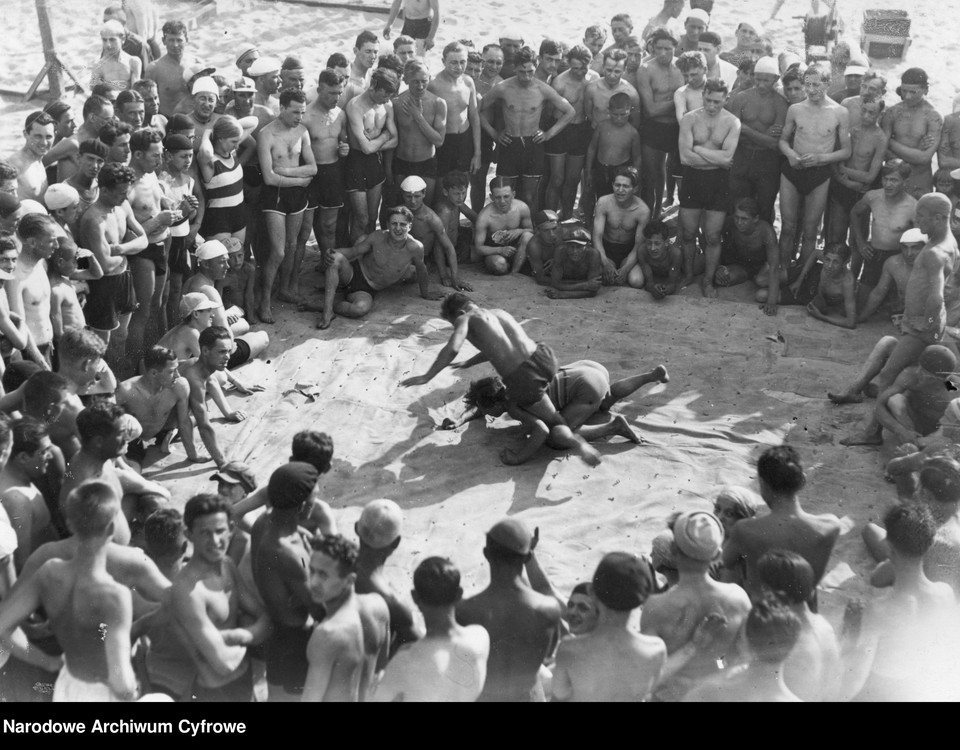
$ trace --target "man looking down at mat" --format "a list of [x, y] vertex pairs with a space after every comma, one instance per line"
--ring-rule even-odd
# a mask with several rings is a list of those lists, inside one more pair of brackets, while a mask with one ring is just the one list
[[[407, 387], [426, 384], [453, 362], [464, 342], [468, 341], [479, 350], [478, 355], [453, 366], [462, 370], [488, 360], [501, 376], [507, 389], [511, 415], [531, 430], [531, 440], [541, 443], [549, 435], [559, 446], [572, 450], [591, 466], [599, 465], [601, 456], [583, 438], [574, 434], [550, 401], [546, 391], [557, 370], [557, 362], [553, 351], [544, 344], [536, 344], [509, 313], [503, 310], [482, 308], [464, 294], [457, 292], [445, 296], [441, 308], [441, 317], [454, 325], [454, 332], [426, 374], [405, 379], [400, 384]], [[527, 446], [518, 451], [505, 449], [500, 455], [505, 464], [514, 465], [527, 460]]]

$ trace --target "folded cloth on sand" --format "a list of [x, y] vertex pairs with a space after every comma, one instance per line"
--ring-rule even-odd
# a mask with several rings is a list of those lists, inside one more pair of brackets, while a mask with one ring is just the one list
[[71, 673], [65, 661], [56, 680], [53, 695], [53, 702], [122, 702], [120, 698], [116, 695], [106, 682], [91, 682], [79, 679]]
[[502, 377], [507, 393], [507, 398], [512, 402], [521, 407], [532, 405], [539, 401], [557, 372], [558, 364], [554, 351], [544, 344], [539, 344], [533, 354], [525, 361], [509, 374]]

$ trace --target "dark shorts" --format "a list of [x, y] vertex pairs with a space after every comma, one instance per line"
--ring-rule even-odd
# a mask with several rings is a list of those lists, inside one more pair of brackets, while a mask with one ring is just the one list
[[642, 138], [643, 145], [666, 153], [672, 152], [678, 148], [679, 132], [679, 124], [675, 122], [662, 122], [654, 120], [644, 120], [642, 124]]
[[508, 400], [520, 407], [529, 406], [537, 403], [544, 394], [558, 370], [558, 363], [555, 355], [550, 347], [541, 343], [530, 357], [517, 368], [508, 375], [502, 377], [503, 382], [506, 387]]
[[317, 208], [324, 209], [342, 208], [344, 201], [343, 177], [339, 161], [328, 164], [318, 164], [316, 174], [307, 190], [307, 209], [312, 210]]
[[497, 175], [507, 177], [540, 177], [544, 174], [545, 160], [543, 143], [534, 143], [532, 136], [523, 137], [514, 136], [508, 145], [498, 144], [498, 160]]
[[231, 354], [227, 364], [227, 369], [232, 369], [251, 360], [251, 349], [249, 344], [241, 338], [235, 338], [235, 349]]
[[698, 209], [710, 211], [725, 212], [729, 210], [730, 199], [729, 194], [729, 169], [702, 170], [684, 165], [679, 199], [681, 208]]
[[271, 185], [264, 185], [261, 190], [259, 206], [262, 212], [286, 215], [296, 215], [306, 210], [308, 202], [306, 187], [279, 187]]
[[[545, 156], [565, 156], [567, 152], [567, 132], [571, 126], [570, 125], [557, 135], [543, 143]], [[543, 116], [541, 119], [541, 129], [544, 133], [553, 126], [553, 122], [544, 122]]]
[[119, 327], [119, 317], [132, 312], [138, 307], [131, 272], [128, 267], [123, 273], [88, 281], [90, 291], [84, 311], [87, 325], [96, 330], [111, 331]]
[[436, 178], [438, 174], [438, 158], [435, 156], [423, 161], [413, 162], [407, 161], [395, 156], [394, 155], [392, 168], [394, 175], [400, 175], [405, 177], [412, 176], [418, 176], [422, 178]]
[[750, 280], [754, 279], [760, 271], [766, 262], [766, 258], [752, 258], [744, 257], [738, 253], [734, 243], [731, 240], [723, 243], [721, 255], [721, 263], [725, 265], [736, 265], [742, 267], [747, 271]]
[[608, 259], [618, 266], [622, 263], [629, 253], [634, 249], [634, 242], [616, 242], [603, 238], [602, 243]]
[[612, 184], [618, 170], [624, 167], [632, 166], [629, 161], [619, 165], [606, 165], [599, 162], [594, 162], [592, 180], [593, 178], [593, 187], [597, 198], [607, 195], [612, 194]]
[[254, 697], [252, 671], [249, 665], [245, 673], [233, 681], [217, 688], [208, 688], [195, 683], [191, 691], [192, 702], [238, 702], [243, 703], [252, 702]]
[[788, 179], [801, 195], [805, 196], [811, 193], [832, 177], [834, 171], [828, 166], [819, 166], [798, 170], [793, 168], [787, 160], [781, 164], [781, 174]]
[[579, 124], [571, 124], [562, 132], [560, 137], [564, 137], [567, 156], [581, 157], [586, 155], [590, 143], [593, 135], [593, 127], [589, 119]]
[[168, 257], [168, 269], [170, 273], [180, 274], [185, 278], [192, 276], [192, 261], [190, 253], [186, 243], [187, 237], [172, 237]]
[[345, 188], [347, 192], [360, 192], [370, 190], [382, 184], [385, 180], [385, 174], [380, 153], [365, 154], [358, 150], [351, 150], [346, 158], [345, 171]]
[[900, 254], [899, 248], [891, 251], [885, 251], [877, 249], [872, 260], [864, 259], [860, 279], [861, 284], [871, 287], [875, 287], [878, 283], [882, 274], [883, 265], [889, 258], [894, 257]]
[[472, 128], [468, 128], [465, 132], [457, 134], [447, 133], [444, 138], [444, 142], [437, 150], [437, 167], [439, 175], [445, 175], [452, 171], [469, 172], [473, 155], [473, 141]]
[[841, 184], [836, 179], [832, 179], [829, 190], [829, 201], [838, 203], [846, 213], [849, 213], [857, 202], [863, 197], [864, 193]]
[[376, 290], [372, 288], [366, 278], [358, 260], [351, 261], [351, 267], [353, 274], [351, 281], [341, 288], [347, 296], [359, 292], [364, 292], [372, 296], [376, 294]]
[[232, 234], [245, 229], [247, 220], [247, 212], [245, 207], [242, 203], [236, 206], [215, 208], [207, 208], [204, 217], [200, 231], [200, 235], [207, 239], [219, 234]]
[[412, 19], [405, 19], [401, 32], [402, 35], [408, 36], [416, 40], [422, 40], [427, 38], [431, 27], [431, 17]]
[[155, 276], [161, 276], [167, 274], [167, 254], [165, 241], [159, 243], [149, 244], [147, 248], [139, 253], [130, 257], [130, 261], [149, 261], [153, 263]]
[[275, 625], [273, 634], [266, 645], [266, 678], [268, 683], [282, 687], [288, 693], [299, 694], [303, 691], [308, 669], [307, 646], [313, 631], [312, 627], [305, 626], [297, 627], [282, 625]]

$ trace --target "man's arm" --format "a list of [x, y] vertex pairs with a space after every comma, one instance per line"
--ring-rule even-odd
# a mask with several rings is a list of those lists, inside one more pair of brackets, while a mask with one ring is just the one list
[[570, 669], [574, 658], [571, 652], [571, 643], [561, 642], [557, 651], [556, 662], [553, 674], [551, 702], [565, 702], [572, 701], [574, 697], [573, 685], [570, 676]]
[[[897, 141], [891, 136], [888, 146], [890, 152], [912, 165], [919, 166], [929, 166], [939, 147], [943, 122], [942, 116], [931, 108], [925, 117], [926, 133], [921, 141], [921, 148], [909, 147]], [[922, 146], [923, 142], [929, 144], [925, 147]], [[892, 134], [892, 120], [890, 124]]]
[[301, 136], [301, 164], [297, 166], [279, 167], [274, 167], [274, 172], [279, 175], [286, 177], [307, 177], [312, 178], [317, 172], [317, 167], [311, 146], [309, 133], [305, 129]]
[[474, 229], [474, 248], [478, 256], [483, 257], [495, 255], [502, 255], [509, 258], [515, 253], [515, 248], [508, 246], [504, 247], [484, 244], [488, 233], [489, 220], [490, 212], [485, 214], [481, 211]]
[[400, 11], [403, 0], [393, 0], [383, 31], [383, 35], [384, 39], [390, 39], [391, 28], [397, 19]]
[[542, 140], [546, 141], [551, 139], [563, 131], [576, 116], [576, 112], [572, 105], [552, 88], [544, 83], [541, 87], [544, 94], [544, 100], [553, 105], [555, 112], [559, 117], [552, 127], [542, 136]]
[[470, 315], [465, 314], [458, 317], [454, 324], [454, 330], [449, 340], [441, 350], [432, 365], [424, 375], [409, 378], [401, 381], [401, 386], [406, 387], [425, 384], [431, 380], [444, 369], [454, 360], [467, 337], [469, 329]]
[[763, 307], [764, 313], [768, 315], [775, 315], [779, 301], [780, 287], [780, 251], [775, 232], [771, 226], [765, 235], [764, 241], [769, 272], [768, 283], [768, 298]]
[[675, 106], [672, 98], [666, 100], [662, 102], [656, 102], [654, 99], [651, 77], [648, 69], [642, 66], [638, 69], [637, 76], [637, 91], [642, 104], [643, 111], [647, 118], [655, 118], [675, 114]]
[[301, 177], [286, 176], [279, 174], [274, 170], [272, 153], [273, 131], [269, 129], [264, 129], [259, 133], [257, 148], [263, 180], [265, 184], [277, 187], [304, 187], [310, 183], [309, 178]]
[[850, 180], [867, 186], [872, 185], [880, 171], [883, 164], [885, 154], [887, 149], [888, 139], [886, 135], [881, 131], [876, 149], [873, 155], [870, 166], [867, 171], [854, 169], [845, 166], [841, 167], [845, 176]]
[[135, 471], [122, 465], [118, 462], [115, 468], [118, 479], [125, 494], [141, 495], [150, 494], [158, 495], [169, 501], [171, 497], [169, 490], [159, 483], [146, 479]]
[[800, 159], [800, 154], [793, 149], [791, 144], [796, 127], [795, 108], [800, 105], [792, 105], [788, 108], [786, 117], [779, 140], [779, 150], [786, 156], [791, 167], [795, 168], [799, 168], [801, 164]]
[[440, 19], [440, 15], [439, 0], [429, 0], [431, 11], [431, 25], [424, 43], [424, 51], [428, 51], [434, 47], [434, 40], [439, 27]]
[[681, 120], [679, 126], [680, 129], [678, 145], [682, 163], [689, 166], [697, 168], [708, 168], [716, 166], [699, 154], [694, 151], [694, 145], [692, 127], [694, 114], [687, 114]]
[[692, 146], [692, 150], [706, 161], [712, 165], [727, 169], [731, 166], [734, 154], [738, 145], [740, 133], [740, 121], [734, 117], [730, 128], [724, 138], [722, 148], [718, 150], [699, 145]]
[[863, 308], [856, 318], [857, 322], [862, 322], [867, 320], [874, 314], [885, 299], [895, 281], [888, 265], [897, 259], [895, 258], [888, 258], [884, 263], [880, 278], [875, 288], [871, 291]]
[[208, 460], [209, 456], [200, 456], [197, 451], [194, 440], [193, 425], [190, 415], [190, 387], [185, 378], [179, 377], [173, 387], [177, 399], [175, 406], [177, 423], [188, 460], [199, 463]]
[[492, 108], [495, 102], [499, 101], [502, 95], [502, 90], [503, 83], [502, 82], [493, 86], [491, 90], [482, 98], [479, 113], [479, 120], [481, 128], [495, 141], [499, 140], [500, 134], [494, 126]]
[[[473, 173], [479, 170], [481, 166], [481, 126], [478, 102], [478, 97], [475, 85], [472, 79], [465, 77], [470, 91], [468, 102], [468, 119], [470, 123], [473, 146], [473, 153], [471, 159], [470, 172]], [[436, 16], [434, 16], [434, 23], [436, 23]], [[439, 0], [432, 0], [436, 2]]]
[[443, 293], [439, 291], [433, 292], [430, 289], [429, 276], [424, 260], [424, 252], [422, 243], [412, 238], [408, 239], [407, 247], [410, 248], [410, 255], [411, 261], [414, 265], [421, 298], [429, 300], [438, 300], [443, 298]]
[[43, 165], [48, 166], [75, 155], [79, 154], [79, 145], [75, 138], [72, 137], [68, 138], [64, 138], [52, 147], [41, 159]]
[[[41, 650], [29, 642], [19, 625], [30, 617], [41, 605], [41, 583], [38, 575], [23, 577], [9, 591], [0, 591], [3, 595], [0, 599], [0, 655], [6, 650], [11, 651], [15, 656], [29, 664], [52, 670], [58, 670], [62, 661], [60, 657], [50, 657]], [[4, 568], [8, 566], [12, 567], [12, 558], [0, 561]], [[16, 577], [11, 571], [7, 576]]]
[[248, 588], [233, 563], [229, 561], [230, 569], [237, 597], [239, 611], [256, 620], [250, 625], [240, 626], [220, 633], [226, 644], [233, 645], [248, 646], [261, 644], [270, 636], [273, 631], [272, 621], [265, 609]]
[[246, 655], [246, 648], [238, 645], [227, 645], [221, 633], [210, 619], [201, 596], [197, 591], [199, 584], [195, 584], [189, 589], [183, 584], [174, 586], [171, 602], [177, 622], [181, 625], [190, 641], [207, 667], [220, 677], [227, 677], [240, 666]]
[[937, 154], [937, 159], [938, 167], [954, 170], [960, 167], [960, 156], [953, 155], [960, 153], [960, 149], [956, 144], [957, 139], [960, 134], [960, 121], [953, 119], [949, 128], [945, 120], [941, 131], [941, 136]]
[[381, 150], [389, 141], [392, 134], [385, 128], [375, 139], [371, 140], [365, 135], [362, 114], [355, 114], [358, 108], [357, 104], [359, 97], [353, 99], [346, 105], [346, 109], [348, 126], [355, 139], [361, 152], [365, 154], [372, 154]]
[[686, 99], [684, 93], [684, 86], [676, 90], [673, 95], [673, 99], [677, 122], [679, 123], [687, 112]]
[[218, 445], [216, 435], [205, 404], [205, 384], [197, 384], [194, 378], [187, 378], [190, 388], [189, 402], [190, 410], [197, 423], [197, 427], [204, 445], [218, 467], [224, 466], [226, 460]]
[[398, 131], [396, 125], [393, 106], [392, 102], [389, 101], [384, 104], [386, 115], [385, 125], [384, 129], [388, 136], [387, 140], [381, 145], [379, 150], [384, 151], [396, 148], [399, 142]]

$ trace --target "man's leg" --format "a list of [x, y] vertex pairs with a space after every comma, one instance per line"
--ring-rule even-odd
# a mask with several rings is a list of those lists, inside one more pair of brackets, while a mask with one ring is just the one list
[[829, 218], [829, 230], [827, 234], [827, 242], [831, 243], [838, 242], [846, 243], [849, 226], [849, 213], [841, 203], [835, 199], [831, 199], [828, 206]]
[[548, 173], [546, 183], [546, 192], [543, 207], [552, 210], [561, 210], [562, 204], [561, 196], [565, 182], [565, 167], [567, 158], [566, 154], [548, 154], [547, 160]]
[[802, 238], [800, 262], [801, 268], [816, 248], [816, 244], [820, 227], [827, 205], [827, 198], [830, 180], [827, 180], [806, 196], [804, 200], [803, 217], [803, 234]]
[[144, 353], [144, 347], [147, 324], [150, 318], [156, 282], [155, 273], [155, 267], [153, 261], [131, 256], [129, 260], [130, 269], [132, 273], [134, 289], [138, 304], [130, 319], [129, 326], [129, 336], [126, 349], [128, 359], [134, 373]]
[[726, 216], [724, 212], [719, 211], [703, 210], [702, 225], [706, 243], [705, 254], [705, 268], [702, 281], [703, 296], [717, 298], [717, 292], [714, 286], [714, 280], [720, 260], [721, 252], [721, 233]]
[[682, 231], [683, 275], [680, 284], [680, 288], [688, 286], [693, 282], [695, 275], [695, 261], [699, 251], [697, 243], [702, 211], [698, 209], [681, 207], [679, 213], [679, 225]]
[[383, 189], [383, 183], [368, 189], [366, 193], [367, 222], [364, 232], [368, 234], [376, 230], [376, 222], [380, 206]]
[[737, 264], [723, 264], [718, 266], [714, 278], [714, 282], [717, 286], [726, 287], [735, 286], [744, 283], [749, 279], [750, 275], [746, 268]]
[[801, 197], [798, 191], [786, 176], [781, 176], [780, 191], [781, 230], [780, 241], [780, 266], [785, 269], [790, 267], [795, 245], [798, 226]]
[[572, 218], [576, 199], [577, 188], [580, 183], [585, 162], [585, 157], [566, 155], [564, 165], [560, 201], [562, 219]]
[[511, 269], [510, 263], [503, 255], [490, 255], [484, 257], [483, 262], [486, 269], [489, 273], [496, 276], [509, 274]]
[[280, 279], [278, 297], [281, 301], [299, 304], [302, 300], [299, 290], [299, 278], [306, 242], [309, 237], [312, 226], [312, 215], [309, 222], [304, 220], [306, 211], [294, 214], [287, 214], [285, 224], [285, 245], [283, 258], [280, 268]]
[[641, 198], [647, 205], [651, 212], [651, 219], [655, 221], [661, 214], [664, 186], [666, 153], [643, 145], [641, 152], [644, 169], [641, 174], [642, 181]]
[[[288, 219], [287, 215], [271, 211], [263, 211], [263, 215], [269, 239], [269, 253], [260, 271], [260, 301], [257, 314], [264, 323], [271, 324], [275, 322], [272, 315], [271, 300], [274, 282], [284, 257], [287, 241], [286, 229]], [[296, 233], [293, 237], [295, 242]]]
[[532, 217], [539, 209], [539, 198], [538, 193], [539, 187], [542, 177], [538, 175], [537, 176], [523, 175], [517, 178], [519, 195], [520, 200], [527, 204], [530, 210]]
[[321, 252], [335, 249], [336, 227], [340, 209], [338, 208], [326, 208], [320, 207], [314, 211], [313, 220], [313, 228]]
[[600, 406], [601, 410], [607, 411], [620, 400], [632, 394], [644, 385], [651, 383], [667, 383], [670, 379], [668, 371], [665, 365], [661, 364], [651, 371], [619, 380], [612, 383], [610, 387], [610, 393], [602, 402]]
[[346, 299], [334, 304], [334, 309], [337, 314], [345, 317], [358, 318], [362, 317], [369, 313], [373, 305], [373, 298], [369, 293], [360, 291], [348, 295]]
[[827, 393], [830, 400], [836, 404], [859, 403], [863, 401], [863, 392], [866, 387], [881, 371], [896, 347], [898, 342], [897, 336], [884, 336], [877, 343], [868, 357], [863, 368], [854, 381], [846, 390], [838, 394]]
[[520, 239], [517, 247], [517, 251], [513, 259], [511, 269], [511, 273], [518, 273], [526, 260], [526, 249], [529, 242], [532, 238], [532, 235], [528, 233], [523, 235]]
[[[358, 190], [347, 192], [350, 210], [352, 214], [352, 220], [350, 224], [350, 237], [353, 244], [355, 244], [368, 233], [367, 227], [370, 221], [368, 213], [368, 201], [366, 191]], [[376, 214], [374, 213], [374, 222], [376, 218]]]
[[565, 423], [561, 415], [557, 412], [549, 398], [545, 394], [534, 404], [524, 407], [525, 410], [544, 422], [550, 431], [550, 438], [564, 448], [572, 450], [587, 463], [593, 467], [600, 463], [600, 455], [580, 437], [574, 434]]
[[334, 318], [334, 305], [337, 289], [350, 283], [353, 277], [353, 270], [349, 262], [342, 254], [334, 252], [334, 262], [325, 270], [325, 288], [323, 310], [317, 324], [318, 329], [328, 329]]
[[899, 393], [887, 399], [887, 408], [896, 421], [906, 429], [912, 432], [918, 432], [910, 406], [905, 394]]

